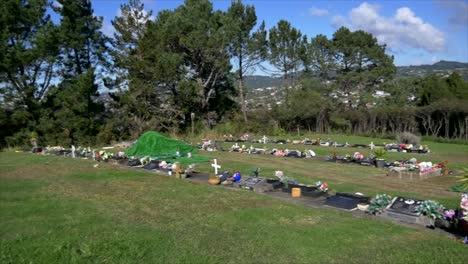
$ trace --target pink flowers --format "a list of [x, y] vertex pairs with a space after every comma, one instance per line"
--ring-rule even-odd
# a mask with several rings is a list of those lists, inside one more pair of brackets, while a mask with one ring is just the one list
[[453, 210], [447, 210], [445, 211], [444, 212], [444, 217], [447, 219], [453, 219], [453, 218], [455, 215], [455, 211]]

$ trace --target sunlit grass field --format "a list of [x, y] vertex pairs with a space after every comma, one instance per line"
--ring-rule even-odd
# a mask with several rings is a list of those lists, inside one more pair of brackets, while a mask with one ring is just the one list
[[[42, 156], [24, 153], [2, 152], [0, 158], [0, 263], [86, 263], [90, 262], [137, 263], [468, 263], [467, 246], [450, 237], [431, 230], [409, 228], [376, 218], [356, 218], [349, 213], [327, 208], [310, 208], [247, 191], [233, 191], [221, 187], [192, 183], [153, 173], [102, 163], [95, 169], [94, 161], [51, 156]], [[245, 177], [253, 168], [261, 167], [261, 176], [273, 176], [274, 170], [283, 170], [286, 175], [308, 184], [323, 179], [329, 183], [332, 192], [360, 192], [370, 196], [381, 193], [424, 199], [435, 199], [450, 207], [458, 207], [459, 195], [446, 189], [458, 180], [453, 176], [442, 176], [420, 181], [403, 181], [386, 176], [386, 171], [371, 167], [323, 162], [322, 158], [306, 159], [283, 158], [266, 155], [253, 155], [225, 152], [200, 152], [205, 156], [217, 159], [223, 170], [240, 171]], [[458, 167], [468, 165], [467, 146], [436, 143], [429, 145], [434, 153], [427, 155], [413, 154], [418, 158], [431, 159], [454, 160]], [[307, 146], [321, 155], [333, 152], [331, 148]], [[200, 163], [196, 168], [202, 171], [213, 171], [209, 163]], [[353, 152], [353, 149], [343, 149], [343, 153]]]

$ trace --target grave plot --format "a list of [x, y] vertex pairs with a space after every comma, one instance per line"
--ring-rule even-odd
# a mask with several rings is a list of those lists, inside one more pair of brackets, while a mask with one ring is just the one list
[[273, 185], [266, 180], [268, 179], [261, 177], [248, 177], [244, 179], [243, 179], [237, 183], [235, 183], [235, 186], [240, 188], [245, 189], [251, 190], [257, 192], [265, 192], [272, 191], [273, 189]]
[[300, 188], [301, 190], [301, 196], [316, 198], [321, 197], [327, 197], [328, 195], [329, 194], [325, 191], [321, 191], [319, 187], [315, 185], [297, 184], [289, 184], [287, 188], [283, 188], [283, 191], [286, 192], [291, 193], [291, 189], [294, 188]]
[[401, 221], [409, 223], [420, 224], [426, 225], [426, 218], [416, 211], [416, 209], [424, 200], [420, 200], [396, 196], [392, 201], [387, 208], [382, 214], [383, 217], [390, 218], [394, 220]]
[[365, 196], [352, 194], [344, 193], [336, 193], [336, 195], [327, 198], [325, 205], [339, 208], [349, 210], [356, 209], [358, 204], [368, 204], [370, 200], [370, 198]]

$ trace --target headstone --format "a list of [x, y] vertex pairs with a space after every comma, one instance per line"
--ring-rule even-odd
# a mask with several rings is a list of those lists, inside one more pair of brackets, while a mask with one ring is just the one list
[[357, 208], [357, 205], [363, 203], [368, 203], [370, 199], [369, 197], [362, 196], [358, 195], [343, 193], [336, 193], [336, 195], [334, 196], [328, 197], [325, 203], [325, 205], [350, 210]]
[[369, 146], [371, 150], [374, 150], [375, 146], [373, 142], [371, 142]]
[[239, 188], [251, 190], [257, 192], [263, 192], [272, 191], [274, 186], [270, 183], [268, 183], [266, 178], [260, 177], [248, 177], [244, 179], [243, 179], [237, 183], [236, 184]]
[[217, 159], [214, 159], [213, 162], [214, 163], [210, 165], [214, 168], [215, 172], [215, 175], [219, 174], [218, 173], [218, 169], [222, 168], [221, 167], [221, 166], [217, 164]]
[[72, 158], [73, 158], [77, 157], [75, 155], [75, 150], [76, 150], [74, 145], [73, 144], [71, 148], [72, 154]]
[[262, 143], [265, 144], [267, 143], [268, 138], [264, 135], [262, 138]]
[[410, 223], [421, 224], [425, 224], [425, 216], [421, 216], [421, 213], [416, 212], [416, 208], [424, 201], [421, 200], [413, 199], [397, 196], [392, 201], [386, 209], [382, 214], [382, 216], [396, 220]]

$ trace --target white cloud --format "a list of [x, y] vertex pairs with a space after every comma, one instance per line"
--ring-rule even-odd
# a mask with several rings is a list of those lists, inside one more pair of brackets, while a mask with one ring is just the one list
[[313, 7], [309, 9], [309, 11], [310, 15], [315, 16], [326, 16], [330, 13], [329, 12], [327, 9], [323, 9], [315, 7]]
[[345, 26], [353, 30], [363, 30], [373, 34], [381, 44], [387, 44], [390, 49], [397, 50], [401, 50], [405, 48], [419, 48], [431, 52], [444, 50], [445, 44], [445, 37], [442, 32], [416, 15], [409, 7], [402, 7], [398, 9], [393, 17], [385, 17], [379, 14], [379, 6], [370, 4], [364, 2], [359, 6], [350, 10], [348, 19], [338, 15], [333, 17], [331, 22], [335, 27]]

